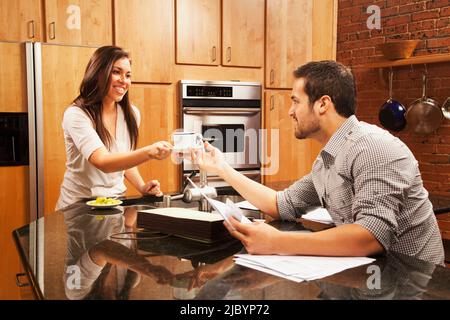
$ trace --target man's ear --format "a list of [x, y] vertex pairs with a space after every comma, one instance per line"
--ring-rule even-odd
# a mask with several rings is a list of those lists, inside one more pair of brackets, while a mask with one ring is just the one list
[[324, 114], [330, 108], [332, 103], [331, 98], [327, 95], [323, 95], [319, 100], [320, 104], [319, 108], [319, 112], [320, 114]]

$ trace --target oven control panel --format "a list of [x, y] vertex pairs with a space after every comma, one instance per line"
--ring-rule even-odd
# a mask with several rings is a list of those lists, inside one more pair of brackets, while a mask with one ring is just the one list
[[233, 95], [233, 88], [231, 87], [225, 87], [207, 86], [187, 85], [186, 88], [187, 93], [187, 97], [232, 97]]

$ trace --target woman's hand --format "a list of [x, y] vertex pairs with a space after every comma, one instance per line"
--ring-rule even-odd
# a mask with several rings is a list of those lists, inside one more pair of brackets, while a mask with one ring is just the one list
[[163, 193], [160, 189], [160, 182], [157, 180], [152, 180], [141, 186], [140, 190], [141, 194], [145, 195], [147, 194], [154, 195], [159, 197], [163, 195]]
[[191, 158], [193, 162], [199, 166], [201, 170], [204, 170], [210, 173], [221, 175], [225, 167], [228, 165], [225, 160], [223, 153], [218, 149], [209, 144], [210, 143], [205, 142], [204, 144], [206, 153], [200, 149], [193, 149], [191, 152]]
[[155, 159], [160, 160], [167, 158], [171, 153], [172, 148], [173, 150], [173, 145], [166, 141], [160, 141], [148, 146], [148, 153], [151, 159]]

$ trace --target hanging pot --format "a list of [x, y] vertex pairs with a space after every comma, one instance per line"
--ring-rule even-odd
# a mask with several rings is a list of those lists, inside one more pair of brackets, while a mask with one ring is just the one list
[[393, 99], [392, 95], [393, 73], [391, 69], [389, 76], [389, 98], [381, 107], [379, 113], [379, 120], [383, 127], [389, 130], [394, 131], [401, 131], [406, 125], [406, 121], [405, 117], [406, 109], [401, 103]]
[[448, 97], [444, 103], [441, 109], [444, 116], [447, 120], [450, 120], [450, 97]]
[[425, 74], [423, 74], [422, 79], [422, 98], [415, 100], [411, 105], [408, 110], [406, 114], [406, 118], [408, 123], [408, 127], [415, 133], [420, 134], [429, 134], [437, 130], [441, 124], [444, 118], [443, 113], [437, 102], [433, 99], [426, 97], [426, 83], [427, 79]]

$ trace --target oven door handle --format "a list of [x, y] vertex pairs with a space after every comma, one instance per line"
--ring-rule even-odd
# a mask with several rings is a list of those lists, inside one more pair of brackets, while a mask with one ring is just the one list
[[208, 108], [198, 107], [186, 107], [182, 109], [185, 114], [253, 114], [260, 113], [262, 109], [258, 108], [212, 108], [206, 107]]

